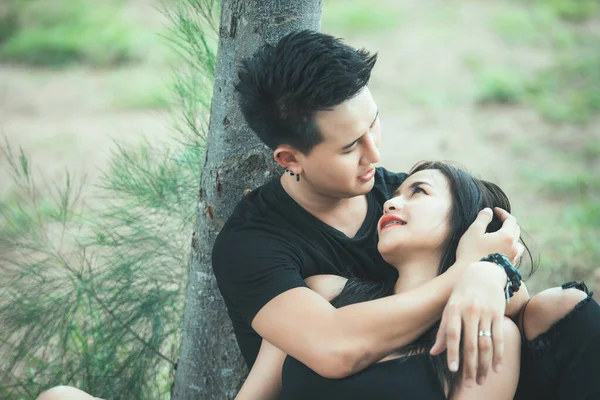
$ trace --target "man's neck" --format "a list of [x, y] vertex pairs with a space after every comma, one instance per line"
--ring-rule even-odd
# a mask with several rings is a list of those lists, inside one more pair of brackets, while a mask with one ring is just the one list
[[280, 179], [283, 188], [289, 196], [308, 212], [325, 223], [342, 232], [349, 237], [353, 237], [361, 226], [366, 216], [368, 207], [366, 195], [362, 195], [349, 198], [338, 198], [319, 193], [314, 191], [301, 181], [299, 183], [294, 177], [284, 174]]

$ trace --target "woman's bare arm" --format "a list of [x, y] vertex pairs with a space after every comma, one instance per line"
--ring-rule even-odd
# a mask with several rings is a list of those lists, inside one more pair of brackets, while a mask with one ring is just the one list
[[[285, 353], [274, 346], [266, 340], [262, 340], [261, 346], [256, 360], [247, 378], [235, 399], [238, 400], [267, 400], [276, 399], [280, 392], [282, 385], [281, 376], [282, 368], [286, 355]], [[331, 275], [316, 275], [305, 279], [308, 287], [329, 301], [341, 293], [347, 279], [339, 276]]]
[[256, 360], [247, 378], [234, 400], [272, 400], [277, 399], [282, 387], [281, 374], [282, 367], [286, 354], [265, 340], [262, 340], [261, 346]]
[[505, 315], [513, 319], [517, 317], [525, 306], [529, 298], [529, 294], [527, 288], [522, 281], [519, 289], [510, 300], [506, 308]]

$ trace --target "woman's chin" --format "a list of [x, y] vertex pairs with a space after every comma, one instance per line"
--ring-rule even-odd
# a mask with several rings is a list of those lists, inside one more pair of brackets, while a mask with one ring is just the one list
[[387, 263], [392, 264], [393, 264], [394, 256], [397, 252], [396, 246], [395, 246], [391, 243], [384, 243], [380, 242], [378, 245], [378, 250], [382, 257]]

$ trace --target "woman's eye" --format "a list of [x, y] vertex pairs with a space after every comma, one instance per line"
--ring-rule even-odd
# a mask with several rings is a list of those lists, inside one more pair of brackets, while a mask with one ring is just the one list
[[412, 192], [412, 194], [421, 193], [426, 194], [425, 190], [420, 187], [421, 186], [415, 186], [417, 187], [413, 187]]

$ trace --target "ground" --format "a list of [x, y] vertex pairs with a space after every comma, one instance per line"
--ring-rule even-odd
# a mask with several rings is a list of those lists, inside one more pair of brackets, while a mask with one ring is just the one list
[[[505, 189], [513, 202], [513, 213], [534, 239], [542, 255], [542, 266], [531, 282], [534, 289], [557, 284], [570, 277], [583, 278], [600, 290], [600, 265], [597, 259], [599, 230], [588, 222], [599, 220], [597, 176], [600, 172], [600, 116], [592, 114], [583, 123], [557, 122], [545, 118], [539, 110], [511, 97], [522, 95], [510, 82], [552, 64], [558, 56], [556, 48], [536, 41], [535, 30], [527, 30], [526, 7], [510, 1], [485, 2], [464, 0], [451, 2], [409, 0], [401, 2], [381, 1], [373, 11], [362, 1], [355, 7], [340, 1], [326, 1], [323, 29], [346, 39], [352, 45], [365, 47], [379, 53], [370, 88], [380, 108], [383, 128], [382, 164], [392, 170], [406, 170], [417, 161], [424, 159], [441, 159], [459, 162], [480, 176], [495, 182]], [[92, 188], [100, 173], [107, 165], [114, 140], [136, 143], [145, 138], [152, 142], [167, 140], [173, 133], [170, 114], [163, 104], [150, 101], [147, 107], [134, 94], [169, 77], [168, 63], [145, 62], [113, 68], [96, 68], [83, 65], [60, 69], [35, 68], [15, 63], [0, 63], [0, 129], [14, 148], [23, 146], [48, 181], [59, 178], [66, 170], [88, 177], [88, 187]], [[125, 1], [124, 12], [128, 18], [160, 33], [164, 30], [164, 18], [149, 0]], [[596, 16], [581, 24], [567, 27], [593, 35], [600, 35], [600, 16]], [[0, 159], [0, 177], [3, 194], [11, 190], [5, 160]]]

